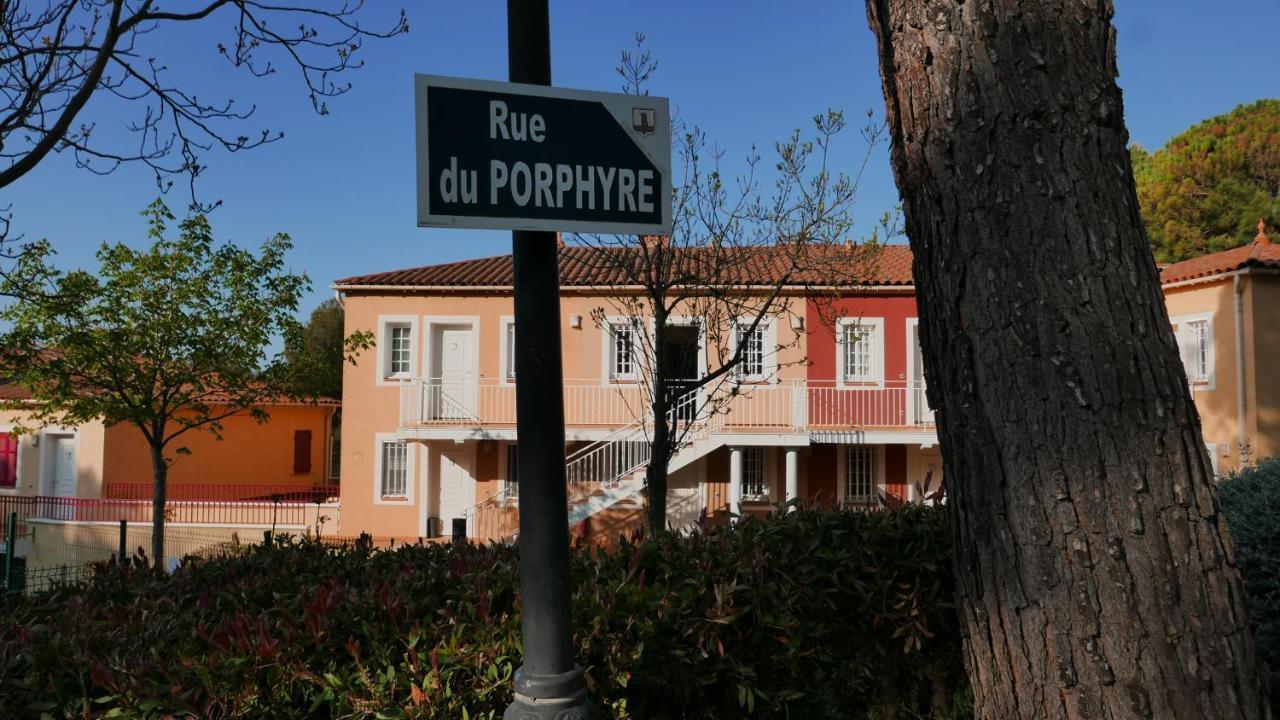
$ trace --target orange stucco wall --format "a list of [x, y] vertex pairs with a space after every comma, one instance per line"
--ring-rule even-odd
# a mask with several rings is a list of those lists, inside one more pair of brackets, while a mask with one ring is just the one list
[[1280, 276], [1256, 274], [1248, 278], [1250, 292], [1247, 318], [1251, 345], [1247, 360], [1246, 374], [1252, 376], [1254, 382], [1253, 413], [1256, 433], [1252, 439], [1255, 459], [1280, 456]]
[[[327, 482], [329, 425], [334, 408], [325, 406], [276, 406], [268, 408], [269, 420], [261, 425], [248, 414], [234, 416], [223, 421], [222, 440], [204, 431], [190, 431], [171, 443], [168, 454], [174, 458], [168, 477], [170, 484], [263, 485], [292, 485], [305, 486]], [[103, 478], [106, 483], [150, 483], [152, 477], [150, 453], [144, 437], [138, 429], [130, 425], [118, 424], [107, 429]], [[311, 430], [311, 472], [294, 474], [294, 433], [298, 430]], [[178, 447], [188, 448], [190, 455], [179, 455], [175, 452]]]
[[[438, 516], [439, 441], [410, 443], [411, 489], [405, 499], [385, 500], [376, 497], [378, 480], [375, 476], [379, 441], [393, 439], [399, 424], [400, 398], [398, 384], [384, 379], [382, 350], [376, 349], [364, 353], [344, 370], [342, 473], [342, 532], [411, 537], [425, 534], [427, 519]], [[383, 328], [386, 321], [411, 322], [414, 327], [412, 377], [432, 375], [429, 357], [430, 325], [457, 324], [473, 327], [474, 374], [481, 383], [502, 383], [505, 322], [514, 313], [510, 295], [481, 294], [417, 295], [357, 292], [344, 297], [346, 332], [370, 330], [385, 351]], [[566, 385], [599, 385], [603, 383], [606, 342], [605, 332], [593, 319], [593, 315], [621, 315], [623, 306], [607, 296], [570, 293], [561, 295], [561, 337]], [[806, 377], [804, 342], [785, 316], [774, 320], [775, 343], [784, 347], [775, 354], [779, 381]], [[475, 464], [470, 470], [476, 479], [475, 498], [480, 499], [497, 492], [498, 453], [504, 452], [501, 442], [473, 448]], [[804, 313], [803, 299], [790, 297], [785, 301], [799, 313]], [[716, 350], [708, 347], [706, 364], [716, 367]]]

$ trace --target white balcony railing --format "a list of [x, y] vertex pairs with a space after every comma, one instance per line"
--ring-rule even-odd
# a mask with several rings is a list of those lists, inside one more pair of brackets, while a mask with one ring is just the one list
[[[929, 408], [922, 383], [899, 381], [870, 384], [855, 384], [817, 380], [795, 380], [769, 384], [744, 384], [716, 390], [722, 398], [711, 404], [717, 410], [707, 418], [710, 432], [801, 432], [812, 429], [827, 430], [874, 428], [928, 428], [934, 425], [933, 411]], [[400, 386], [400, 425], [402, 429], [445, 428], [496, 428], [516, 426], [515, 384], [489, 379], [433, 379], [408, 379]], [[577, 429], [617, 429], [637, 422], [648, 414], [648, 406], [642, 385], [604, 385], [597, 381], [566, 381], [564, 388], [565, 426]]]

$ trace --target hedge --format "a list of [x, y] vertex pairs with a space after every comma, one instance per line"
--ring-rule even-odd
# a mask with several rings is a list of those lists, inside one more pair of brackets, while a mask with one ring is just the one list
[[[0, 602], [0, 717], [403, 718], [498, 718], [510, 699], [510, 678], [520, 656], [517, 547], [436, 545], [377, 550], [364, 545], [334, 547], [300, 538], [189, 561], [167, 578], [136, 565], [98, 567], [88, 583], [27, 597], [12, 595]], [[941, 510], [913, 507], [880, 513], [798, 511], [689, 536], [573, 551], [574, 641], [601, 718], [959, 718], [971, 715], [952, 594], [948, 530]]]
[[1269, 682], [1271, 705], [1280, 709], [1280, 459], [1269, 459], [1227, 476], [1219, 485], [1221, 505], [1235, 545], [1237, 563], [1242, 575], [1257, 653]]

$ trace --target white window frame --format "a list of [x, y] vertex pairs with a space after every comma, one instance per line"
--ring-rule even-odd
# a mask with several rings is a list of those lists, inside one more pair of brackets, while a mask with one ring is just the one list
[[[417, 443], [401, 439], [396, 433], [375, 433], [374, 452], [373, 501], [375, 505], [415, 505]], [[405, 493], [402, 497], [397, 495], [389, 496], [383, 495], [383, 446], [389, 443], [403, 443], [406, 447], [406, 462]]]
[[[740, 447], [742, 454], [742, 477], [740, 487], [740, 502], [755, 503], [770, 502], [774, 494], [773, 489], [773, 453], [770, 452], [771, 448], [764, 446], [753, 446], [749, 445]], [[747, 493], [748, 483], [747, 474], [749, 454], [758, 452], [760, 456], [761, 485], [764, 493], [758, 494]]]
[[[518, 502], [519, 497], [518, 476], [515, 483], [510, 481], [512, 471], [510, 462], [512, 450], [516, 449], [518, 455], [518, 448], [516, 440], [512, 440], [502, 444], [502, 449], [499, 457], [500, 469], [499, 476], [502, 482], [502, 490], [508, 502]], [[507, 493], [514, 487], [514, 494], [507, 494]]]
[[[884, 449], [883, 445], [841, 444], [837, 447], [837, 475], [836, 482], [838, 503], [842, 506], [847, 504], [872, 505], [880, 505], [880, 496], [884, 489]], [[848, 470], [848, 453], [850, 448], [865, 448], [871, 451], [872, 472], [871, 477], [872, 486], [870, 496], [865, 498], [848, 498], [846, 492], [846, 485]]]
[[505, 384], [514, 384], [516, 380], [514, 350], [513, 341], [515, 324], [513, 316], [501, 316], [499, 321], [500, 333], [499, 339], [500, 353], [500, 383]]
[[[842, 386], [854, 385], [852, 386], [882, 388], [884, 384], [885, 357], [884, 317], [847, 317], [837, 319], [836, 354], [836, 363], [839, 381]], [[864, 327], [870, 329], [871, 342], [870, 355], [870, 372], [864, 377], [850, 377], [846, 371], [846, 332], [848, 327]]]
[[[1210, 311], [1174, 316], [1169, 319], [1174, 328], [1180, 359], [1182, 360], [1189, 384], [1194, 392], [1215, 390], [1216, 384], [1216, 347], [1214, 337], [1214, 313]], [[1205, 328], [1204, 346], [1199, 351], [1203, 353], [1204, 377], [1193, 376], [1191, 369], [1187, 367], [1187, 357], [1184, 352], [1191, 339], [1191, 325], [1203, 323]]]
[[[775, 324], [771, 321], [762, 320], [755, 330], [760, 333], [761, 343], [761, 371], [757, 373], [744, 373], [745, 365], [741, 363], [734, 368], [733, 374], [736, 381], [750, 383], [768, 383], [772, 384], [777, 382], [777, 345]], [[741, 331], [750, 327], [755, 318], [735, 318], [731, 328], [730, 347], [732, 353], [737, 354]]]
[[[644, 325], [639, 318], [626, 316], [606, 316], [602, 328], [602, 380], [604, 384], [627, 383], [636, 382], [639, 378], [640, 353], [638, 348], [640, 341], [639, 334], [644, 332]], [[632, 334], [631, 356], [631, 373], [614, 373], [616, 352], [614, 328], [621, 325], [629, 326]]]
[[[379, 315], [377, 321], [378, 333], [376, 341], [377, 386], [398, 385], [417, 374], [419, 358], [418, 351], [418, 318], [414, 315]], [[391, 374], [391, 327], [409, 327], [409, 372]]]

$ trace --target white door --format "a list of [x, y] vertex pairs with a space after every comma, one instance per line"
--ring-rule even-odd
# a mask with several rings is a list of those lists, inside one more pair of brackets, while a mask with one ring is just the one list
[[930, 424], [934, 422], [934, 411], [928, 405], [925, 388], [924, 367], [919, 335], [919, 322], [911, 324], [912, 361], [912, 370], [908, 390], [908, 405], [912, 412], [911, 422], [918, 424]]
[[433, 375], [439, 384], [435, 404], [435, 418], [463, 418], [472, 416], [474, 407], [471, 370], [473, 362], [472, 333], [470, 328], [446, 328], [437, 330], [433, 362]]
[[[443, 534], [451, 535], [454, 519], [464, 517], [466, 511], [475, 504], [475, 483], [467, 470], [465, 456], [461, 450], [440, 453], [440, 470], [438, 474], [439, 494], [439, 513]], [[472, 529], [468, 527], [469, 534]]]
[[[56, 498], [75, 498], [77, 489], [76, 446], [75, 438], [71, 436], [55, 436], [53, 440], [50, 484], [52, 495]], [[73, 515], [72, 501], [54, 500], [49, 516], [55, 519], [70, 519]]]

